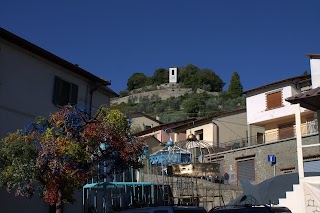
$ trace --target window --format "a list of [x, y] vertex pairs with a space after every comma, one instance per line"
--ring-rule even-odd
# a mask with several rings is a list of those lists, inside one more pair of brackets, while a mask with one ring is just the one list
[[271, 93], [266, 95], [266, 106], [267, 110], [268, 110], [281, 107], [283, 106], [282, 103], [282, 91], [276, 91], [278, 92]]
[[153, 128], [149, 125], [145, 125], [145, 130]]
[[56, 76], [54, 80], [54, 84], [53, 101], [54, 104], [59, 106], [63, 106], [69, 104], [73, 105], [76, 104], [77, 104], [78, 90], [78, 86], [72, 83], [65, 81], [60, 78]]
[[197, 131], [195, 131], [195, 134], [198, 140], [203, 140], [203, 129]]
[[258, 131], [257, 136], [257, 144], [263, 144], [264, 140], [264, 134], [263, 133], [259, 133]]
[[283, 124], [278, 126], [279, 132], [278, 139], [280, 140], [288, 138], [290, 138], [294, 137], [294, 124], [292, 123], [286, 123], [288, 124]]

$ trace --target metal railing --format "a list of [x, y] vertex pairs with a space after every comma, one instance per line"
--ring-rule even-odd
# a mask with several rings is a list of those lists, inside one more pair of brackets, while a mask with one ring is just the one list
[[[220, 143], [218, 148], [214, 149], [216, 154], [217, 153], [223, 151], [225, 151], [237, 149], [247, 147], [249, 146], [262, 144], [284, 140], [297, 137], [296, 136], [296, 127], [294, 124], [293, 126], [279, 129], [275, 129], [270, 131], [268, 131], [263, 134], [259, 134], [256, 136], [248, 137], [226, 142], [224, 143]], [[303, 137], [310, 135], [317, 134], [318, 132], [318, 124], [317, 120], [311, 120], [313, 121], [308, 121], [305, 123], [301, 124], [301, 132]]]

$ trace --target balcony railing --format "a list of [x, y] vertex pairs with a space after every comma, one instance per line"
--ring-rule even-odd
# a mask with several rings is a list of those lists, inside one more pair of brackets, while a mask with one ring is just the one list
[[[227, 151], [242, 148], [249, 146], [274, 142], [291, 138], [295, 138], [296, 136], [296, 126], [294, 125], [292, 126], [279, 129], [275, 129], [271, 131], [267, 131], [266, 133], [255, 136], [248, 138], [243, 138], [223, 143], [220, 143], [219, 147], [216, 152], [221, 152], [221, 150]], [[318, 124], [317, 120], [311, 120], [313, 121], [308, 121], [305, 123], [301, 124], [301, 133], [303, 137], [310, 135], [317, 134], [318, 132]], [[250, 140], [250, 145], [249, 143]]]

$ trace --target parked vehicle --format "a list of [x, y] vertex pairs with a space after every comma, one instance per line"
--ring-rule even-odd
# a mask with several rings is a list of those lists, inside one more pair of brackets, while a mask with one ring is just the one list
[[203, 207], [189, 206], [159, 206], [157, 207], [150, 207], [131, 209], [126, 210], [124, 211], [119, 212], [121, 213], [207, 213], [207, 212]]
[[274, 207], [268, 206], [260, 206], [242, 205], [239, 205], [235, 206], [230, 206], [216, 207], [210, 210], [208, 213], [291, 213], [291, 211], [286, 207], [278, 207], [272, 206]]

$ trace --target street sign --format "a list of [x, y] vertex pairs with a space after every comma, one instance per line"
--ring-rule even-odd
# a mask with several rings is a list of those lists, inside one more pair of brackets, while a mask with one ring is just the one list
[[274, 162], [276, 162], [276, 158], [275, 155], [268, 155], [268, 162], [276, 163]]

